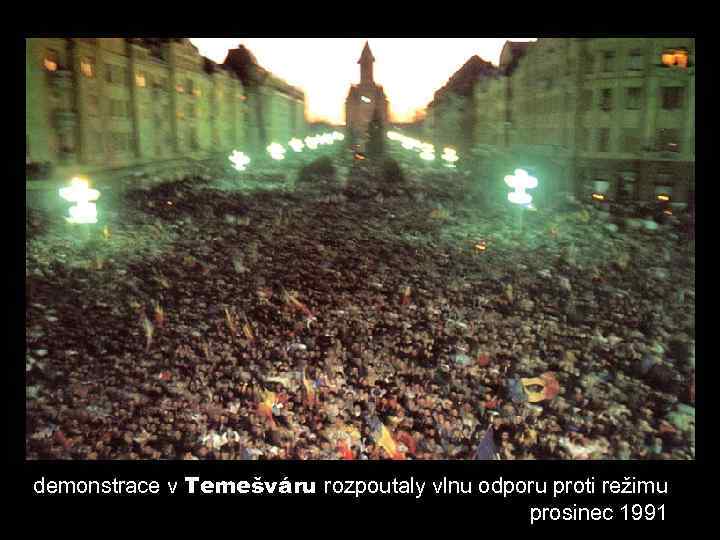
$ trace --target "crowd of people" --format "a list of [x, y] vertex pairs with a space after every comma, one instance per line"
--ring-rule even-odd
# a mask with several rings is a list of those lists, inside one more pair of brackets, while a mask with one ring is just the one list
[[[460, 199], [443, 205], [407, 190], [397, 196], [360, 199], [288, 192], [256, 194], [214, 190], [211, 183], [179, 182], [128, 197], [91, 254], [46, 234], [27, 241], [27, 458], [94, 459], [693, 459], [694, 453], [694, 256], [682, 232], [668, 222], [653, 230], [609, 228], [602, 211], [588, 206], [528, 212], [521, 231], [506, 207], [478, 212]], [[113, 243], [132, 236], [134, 227], [164, 240], [161, 246], [140, 256], [114, 252]]]

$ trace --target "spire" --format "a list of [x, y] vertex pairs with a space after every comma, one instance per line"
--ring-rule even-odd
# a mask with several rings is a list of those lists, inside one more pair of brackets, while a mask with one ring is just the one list
[[361, 84], [374, 84], [373, 77], [373, 64], [375, 60], [369, 47], [369, 43], [366, 41], [365, 45], [361, 54], [361, 56], [357, 63], [361, 65]]
[[357, 63], [360, 64], [371, 63], [375, 60], [369, 47], [369, 43], [370, 42], [366, 41], [360, 58]]

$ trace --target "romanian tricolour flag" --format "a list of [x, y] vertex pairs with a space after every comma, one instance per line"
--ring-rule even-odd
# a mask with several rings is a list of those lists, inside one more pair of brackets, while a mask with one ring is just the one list
[[377, 444], [382, 447], [393, 460], [402, 460], [406, 458], [402, 453], [398, 451], [397, 446], [386, 426], [377, 419], [376, 425], [373, 431], [373, 437]]
[[316, 403], [316, 395], [314, 382], [307, 378], [305, 370], [303, 368], [302, 376], [302, 380], [306, 395], [307, 404], [311, 406]]
[[270, 425], [274, 428], [275, 424], [273, 417], [273, 408], [277, 401], [277, 397], [275, 393], [267, 390], [264, 394], [264, 398], [262, 402], [258, 405], [258, 413], [269, 421]]

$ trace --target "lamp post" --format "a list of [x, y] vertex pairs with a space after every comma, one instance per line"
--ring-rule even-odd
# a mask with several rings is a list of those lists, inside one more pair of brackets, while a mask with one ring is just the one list
[[506, 184], [513, 189], [507, 196], [509, 201], [519, 207], [518, 212], [518, 228], [522, 231], [524, 209], [531, 205], [532, 197], [526, 190], [536, 188], [538, 184], [537, 178], [531, 176], [523, 169], [516, 169], [513, 175], [507, 175], [504, 179]]
[[[89, 225], [97, 223], [97, 208], [95, 202], [100, 196], [100, 191], [89, 187], [89, 180], [79, 177], [75, 177], [71, 179], [71, 186], [60, 188], [59, 193], [60, 197], [75, 204], [68, 209], [69, 216], [65, 218], [68, 223]], [[86, 240], [89, 239], [89, 227], [81, 227]]]
[[242, 152], [236, 150], [229, 156], [229, 160], [233, 163], [234, 168], [238, 171], [245, 171], [246, 167], [250, 162], [250, 158]]

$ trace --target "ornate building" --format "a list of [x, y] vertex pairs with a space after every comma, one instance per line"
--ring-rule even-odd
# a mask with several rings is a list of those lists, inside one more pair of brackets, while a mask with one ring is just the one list
[[475, 153], [487, 157], [480, 165], [480, 174], [490, 179], [501, 178], [507, 169], [521, 165], [543, 178], [547, 197], [558, 191], [570, 191], [581, 194], [598, 183], [607, 184], [614, 195], [620, 185], [632, 199], [651, 200], [658, 192], [670, 193], [676, 202], [688, 201], [694, 192], [695, 132], [695, 93], [694, 38], [545, 38], [526, 44], [508, 42], [503, 50], [497, 76], [476, 79], [467, 99], [460, 99], [460, 106], [442, 110], [434, 103], [429, 107], [427, 129], [438, 144], [451, 144], [460, 131], [442, 130], [442, 120], [447, 125], [448, 115], [463, 113], [473, 118], [473, 135], [465, 134]]
[[[202, 56], [187, 38], [27, 38], [26, 44], [26, 162], [52, 164], [55, 177], [143, 166], [157, 166], [177, 160], [213, 158], [237, 148], [251, 152], [264, 151], [263, 141], [275, 136], [285, 140], [305, 132], [304, 93], [280, 81], [252, 61], [246, 78], [229, 53], [226, 64], [218, 65]], [[266, 109], [259, 116], [254, 109], [259, 103]]]
[[360, 84], [351, 86], [346, 102], [346, 124], [351, 137], [358, 143], [364, 144], [367, 133], [368, 126], [376, 114], [384, 126], [387, 124], [389, 116], [388, 111], [388, 102], [382, 86], [375, 84], [373, 76], [373, 64], [375, 60], [373, 56], [368, 43], [366, 42], [359, 60], [361, 77]]

